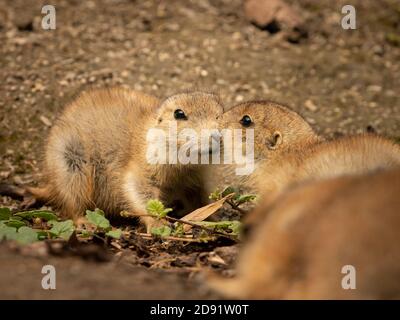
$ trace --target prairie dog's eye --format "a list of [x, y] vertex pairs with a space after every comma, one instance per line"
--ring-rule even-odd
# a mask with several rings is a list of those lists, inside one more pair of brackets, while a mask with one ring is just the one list
[[252, 123], [252, 118], [251, 120], [250, 116], [246, 115], [245, 116], [244, 115], [240, 121], [241, 124], [245, 127], [249, 127]]
[[174, 118], [178, 120], [187, 120], [187, 116], [185, 115], [184, 111], [180, 109], [176, 109], [174, 112]]

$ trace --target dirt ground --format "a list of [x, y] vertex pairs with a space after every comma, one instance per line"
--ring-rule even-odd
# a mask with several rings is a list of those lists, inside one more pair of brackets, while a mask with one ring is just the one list
[[[249, 99], [269, 99], [285, 103], [303, 115], [318, 132], [328, 137], [364, 131], [369, 125], [379, 133], [395, 139], [400, 138], [400, 3], [396, 0], [382, 0], [324, 1], [304, 0], [292, 1], [303, 16], [308, 37], [289, 42], [285, 30], [273, 34], [254, 26], [245, 18], [241, 0], [178, 0], [160, 1], [110, 0], [94, 1], [62, 0], [52, 1], [57, 11], [57, 30], [41, 30], [41, 8], [47, 1], [35, 0], [0, 0], [0, 181], [23, 184], [35, 184], [40, 178], [40, 161], [46, 136], [63, 105], [81, 91], [88, 88], [121, 85], [144, 91], [162, 98], [177, 92], [195, 88], [211, 90], [219, 93], [226, 106]], [[5, 244], [0, 247], [0, 298], [217, 298], [200, 285], [198, 269], [216, 267], [229, 273], [229, 267], [233, 265], [236, 247], [223, 246], [222, 254], [217, 247], [193, 247], [179, 255], [166, 251], [163, 262], [149, 266], [141, 260], [138, 248], [109, 253], [111, 262], [88, 262], [75, 253], [65, 257], [36, 248], [31, 255]], [[46, 263], [55, 264], [59, 270], [59, 289], [48, 293], [40, 288], [40, 267]], [[357, 8], [357, 30], [345, 30], [340, 27], [341, 7], [350, 2]], [[18, 208], [19, 202], [0, 196], [0, 206]]]

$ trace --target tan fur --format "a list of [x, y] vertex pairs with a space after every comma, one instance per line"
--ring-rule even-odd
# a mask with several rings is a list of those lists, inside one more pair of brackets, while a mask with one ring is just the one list
[[[260, 162], [259, 168], [254, 177], [263, 197], [272, 199], [277, 196], [289, 186], [298, 183], [305, 181], [313, 181], [340, 176], [349, 175], [362, 174], [382, 169], [392, 168], [400, 165], [400, 147], [393, 142], [384, 138], [371, 134], [362, 134], [358, 135], [343, 137], [337, 140], [323, 141], [307, 145], [303, 148], [287, 152], [281, 157], [272, 162], [267, 160]], [[255, 220], [256, 216], [249, 218]]]
[[[237, 269], [237, 277], [230, 279], [212, 278], [210, 285], [228, 297], [248, 299], [400, 299], [400, 252], [399, 248], [400, 238], [400, 168], [356, 176], [339, 177], [301, 185], [283, 194], [273, 203], [263, 203], [257, 210], [263, 212], [257, 216], [265, 218], [258, 221], [258, 225], [245, 245], [239, 257]], [[356, 270], [356, 290], [344, 290], [341, 285], [344, 276], [341, 272], [344, 265], [353, 265]]]
[[[87, 209], [98, 207], [110, 215], [117, 214], [122, 210], [128, 210], [137, 215], [146, 214], [145, 205], [149, 198], [158, 198], [166, 202], [170, 201], [169, 196], [171, 191], [188, 195], [196, 190], [200, 200], [203, 193], [201, 189], [203, 167], [192, 165], [150, 165], [146, 158], [146, 136], [149, 128], [167, 129], [170, 122], [177, 123], [178, 131], [186, 126], [197, 131], [203, 128], [217, 128], [216, 118], [222, 113], [222, 108], [216, 95], [200, 92], [186, 93], [173, 96], [162, 102], [154, 97], [135, 91], [117, 88], [103, 90], [96, 90], [82, 93], [77, 99], [67, 106], [57, 123], [52, 129], [47, 145], [44, 166], [46, 178], [46, 191], [53, 205], [59, 208], [64, 215], [71, 217], [78, 217]], [[174, 109], [183, 109], [189, 120], [174, 120]], [[141, 218], [148, 228], [155, 221], [147, 218]], [[177, 141], [180, 146], [184, 141]]]
[[[360, 174], [382, 168], [389, 168], [400, 164], [400, 147], [387, 139], [370, 134], [352, 136], [330, 141], [326, 141], [319, 137], [301, 116], [285, 107], [275, 103], [262, 101], [255, 101], [240, 104], [225, 112], [222, 118], [221, 127], [235, 129], [243, 128], [239, 121], [245, 115], [249, 115], [255, 123], [248, 128], [255, 130], [255, 158], [256, 168], [253, 173], [247, 176], [236, 176], [234, 170], [236, 166], [225, 166], [218, 169], [218, 174], [214, 174], [217, 182], [221, 175], [225, 176], [225, 185], [233, 185], [238, 186], [246, 192], [258, 192], [263, 189], [265, 195], [273, 197], [275, 192], [279, 192], [291, 184], [304, 180], [319, 179], [349, 174]], [[281, 137], [279, 143], [272, 146], [273, 137], [277, 132]]]
[[[218, 185], [220, 189], [226, 186], [236, 186], [244, 192], [258, 193], [259, 187], [256, 178], [261, 173], [260, 164], [280, 164], [287, 153], [303, 149], [307, 146], [322, 140], [313, 130], [310, 126], [300, 115], [286, 107], [277, 103], [268, 101], [251, 101], [239, 104], [225, 111], [220, 121], [220, 130], [224, 129], [246, 129], [239, 123], [244, 115], [249, 115], [254, 123], [247, 129], [254, 129], [254, 149], [255, 171], [249, 175], [240, 176], [235, 174], [235, 169], [244, 165], [216, 165], [212, 166], [213, 170], [210, 179], [210, 183], [209, 190]], [[269, 147], [276, 132], [280, 132], [283, 137], [282, 143], [276, 148]], [[246, 138], [246, 131], [243, 130], [243, 142]]]

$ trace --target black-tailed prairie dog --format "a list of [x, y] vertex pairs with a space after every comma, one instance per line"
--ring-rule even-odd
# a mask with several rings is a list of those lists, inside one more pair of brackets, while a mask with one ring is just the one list
[[231, 131], [242, 132], [242, 143], [243, 154], [246, 150], [247, 130], [252, 130], [254, 137], [254, 170], [248, 174], [241, 175], [237, 174], [236, 169], [244, 166], [243, 164], [239, 164], [235, 161], [233, 148], [238, 148], [233, 138], [229, 139], [234, 143], [229, 147], [224, 138], [222, 155], [229, 152], [233, 155], [233, 164], [223, 164], [213, 167], [210, 185], [229, 186], [237, 187], [245, 192], [251, 192], [258, 193], [258, 182], [255, 178], [259, 174], [261, 165], [267, 163], [274, 167], [279, 165], [284, 159], [288, 153], [303, 149], [307, 146], [316, 143], [321, 140], [311, 127], [299, 114], [280, 104], [268, 101], [250, 101], [236, 105], [225, 111], [220, 121], [220, 131], [227, 129]]
[[[390, 140], [371, 134], [365, 134], [349, 136], [334, 140], [325, 140], [319, 137], [300, 115], [279, 104], [265, 101], [251, 101], [234, 106], [224, 113], [221, 122], [221, 128], [240, 129], [254, 129], [254, 151], [255, 169], [251, 174], [242, 176], [236, 175], [234, 170], [238, 165], [226, 166], [222, 168], [225, 178], [224, 184], [238, 186], [248, 191], [258, 193], [260, 189], [266, 193], [271, 194], [278, 192], [295, 182], [312, 179], [319, 179], [350, 174], [360, 174], [382, 168], [389, 168], [400, 164], [400, 147]], [[245, 130], [242, 138], [246, 137]], [[216, 166], [216, 170], [222, 170]]]
[[274, 203], [261, 203], [257, 210], [262, 212], [255, 215], [262, 217], [246, 242], [239, 256], [236, 277], [231, 279], [212, 278], [210, 285], [228, 297], [247, 299], [400, 299], [400, 196], [400, 169], [390, 169], [362, 175], [341, 177], [306, 183], [293, 188], [280, 195]]
[[[102, 209], [109, 215], [116, 215], [122, 210], [127, 210], [133, 214], [146, 215], [145, 204], [150, 199], [155, 198], [167, 203], [176, 195], [180, 197], [196, 195], [191, 201], [193, 205], [200, 206], [200, 202], [208, 196], [202, 191], [204, 166], [200, 165], [168, 162], [164, 164], [149, 163], [148, 145], [158, 148], [157, 141], [147, 140], [150, 127], [168, 132], [169, 127], [175, 127], [178, 132], [186, 128], [199, 132], [202, 128], [218, 129], [217, 119], [222, 113], [223, 109], [217, 96], [211, 93], [197, 92], [178, 94], [171, 97], [162, 102], [155, 97], [138, 92], [119, 88], [96, 90], [82, 93], [77, 99], [68, 105], [51, 131], [46, 147], [44, 166], [45, 184], [43, 189], [32, 189], [33, 193], [50, 200], [51, 204], [60, 209], [61, 213], [70, 217], [76, 217], [84, 213], [85, 209], [97, 207]], [[150, 217], [141, 217], [148, 230], [155, 221]], [[177, 149], [184, 144], [183, 137], [177, 136]]]

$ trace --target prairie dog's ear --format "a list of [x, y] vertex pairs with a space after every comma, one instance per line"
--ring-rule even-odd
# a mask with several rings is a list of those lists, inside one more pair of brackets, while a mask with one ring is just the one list
[[283, 142], [283, 138], [281, 132], [277, 131], [275, 131], [271, 137], [272, 138], [267, 141], [267, 145], [268, 149], [274, 150]]

